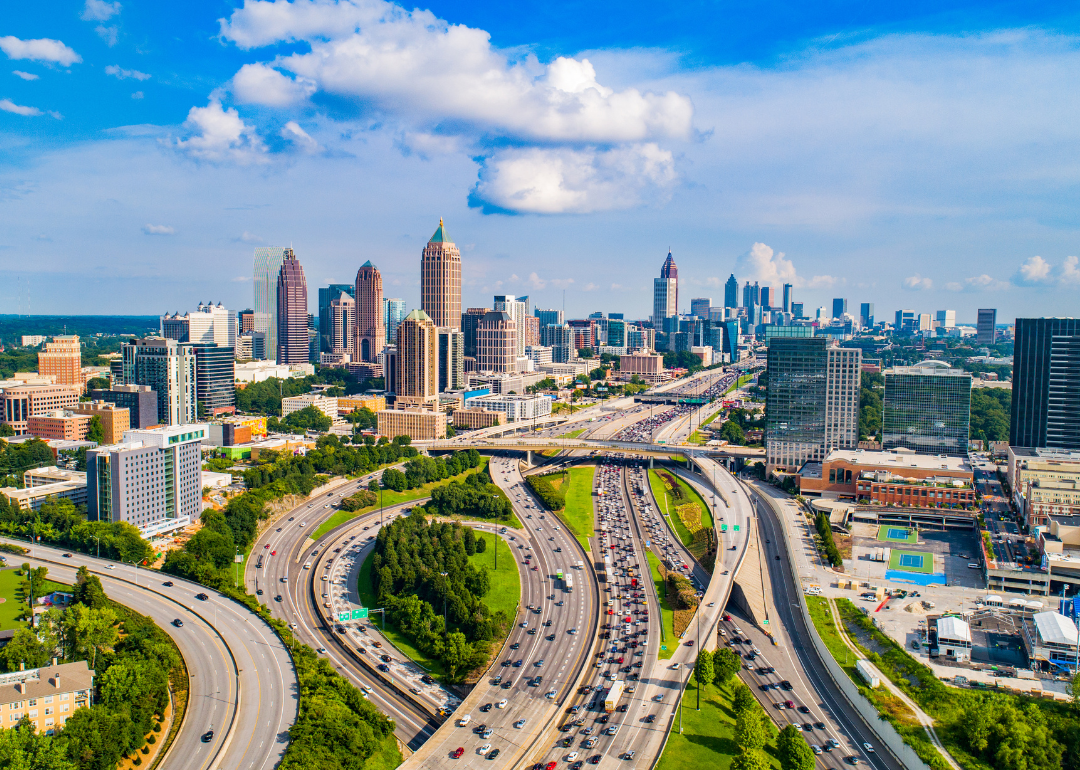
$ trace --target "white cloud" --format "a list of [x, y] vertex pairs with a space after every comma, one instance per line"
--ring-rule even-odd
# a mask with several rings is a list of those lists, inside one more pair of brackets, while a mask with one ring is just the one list
[[321, 151], [323, 148], [307, 133], [294, 121], [290, 121], [285, 124], [280, 133], [280, 136], [290, 142], [295, 146], [303, 151], [311, 153]]
[[484, 161], [473, 195], [475, 200], [492, 207], [513, 212], [547, 214], [581, 213], [628, 208], [666, 195], [676, 178], [672, 154], [652, 143], [610, 149], [530, 148], [500, 150]]
[[113, 76], [121, 80], [132, 78], [141, 81], [150, 79], [151, 75], [135, 70], [130, 70], [124, 69], [116, 65], [107, 65], [104, 70], [106, 74]]
[[242, 242], [252, 244], [265, 244], [266, 242], [264, 239], [246, 230], [236, 239]]
[[27, 60], [53, 62], [66, 66], [83, 61], [81, 57], [72, 49], [60, 41], [46, 38], [38, 39], [22, 40], [13, 36], [0, 37], [0, 48], [11, 60]]
[[1075, 256], [1067, 256], [1060, 266], [1056, 266], [1039, 256], [1034, 256], [1026, 259], [1013, 278], [1013, 283], [1022, 286], [1064, 286], [1068, 287], [1080, 284], [1080, 259]]
[[812, 289], [821, 288], [831, 288], [842, 282], [839, 278], [829, 275], [816, 275], [807, 281], [805, 282], [805, 286]]
[[994, 278], [986, 273], [981, 275], [970, 277], [961, 282], [951, 282], [947, 283], [945, 288], [950, 291], [965, 291], [969, 292], [994, 291], [1005, 289], [1009, 287], [1008, 283]]
[[32, 81], [40, 79], [38, 75], [22, 71], [16, 70], [12, 72], [16, 76], [24, 80], [28, 81]]
[[175, 141], [175, 147], [193, 159], [215, 162], [230, 161], [242, 164], [265, 162], [266, 148], [253, 126], [244, 123], [235, 109], [223, 109], [220, 101], [212, 99], [207, 107], [192, 107], [184, 125], [193, 133], [189, 138]]
[[1058, 274], [1060, 283], [1071, 285], [1080, 284], [1080, 259], [1076, 256], [1068, 256], [1065, 260]]
[[152, 235], [174, 235], [176, 231], [173, 227], [165, 225], [156, 225], [147, 223], [142, 229], [145, 234]]
[[110, 48], [116, 45], [118, 41], [119, 29], [117, 26], [110, 26], [100, 25], [95, 28], [95, 31]]
[[312, 51], [275, 59], [274, 66], [309, 79], [327, 93], [358, 99], [385, 112], [432, 124], [448, 121], [472, 126], [473, 130], [523, 139], [603, 143], [638, 142], [667, 137], [684, 138], [690, 135], [693, 107], [688, 97], [672, 92], [660, 93], [642, 92], [632, 88], [617, 92], [598, 83], [590, 61], [560, 57], [545, 67], [532, 56], [511, 55], [492, 47], [487, 31], [447, 23], [426, 10], [409, 11], [384, 0], [265, 2], [248, 0], [227, 19], [220, 20], [221, 36], [243, 48], [261, 47], [283, 41], [307, 41]]
[[[828, 274], [816, 275], [809, 279], [805, 279], [798, 275], [793, 262], [782, 252], [777, 252], [764, 243], [755, 242], [749, 251], [738, 256], [733, 272], [744, 282], [748, 280], [775, 287], [774, 291], [780, 291], [783, 284], [790, 283], [797, 288], [830, 288], [843, 281]], [[724, 285], [727, 279], [712, 278], [706, 282], [713, 286], [720, 287]]]
[[84, 20], [93, 21], [106, 21], [113, 16], [120, 13], [122, 7], [120, 2], [107, 2], [104, 0], [86, 0], [84, 9], [80, 17]]
[[24, 116], [35, 116], [43, 114], [40, 109], [28, 106], [24, 106], [16, 104], [10, 100], [5, 98], [0, 100], [0, 110]]
[[316, 91], [315, 82], [305, 78], [291, 79], [274, 68], [258, 63], [244, 65], [232, 79], [232, 93], [240, 102], [275, 107], [286, 107], [304, 101]]
[[906, 278], [902, 282], [903, 287], [908, 290], [919, 291], [933, 289], [933, 282], [931, 278], [922, 276], [918, 273]]
[[140, 100], [144, 98], [144, 93], [141, 91], [136, 91], [131, 94], [131, 98], [135, 100]]

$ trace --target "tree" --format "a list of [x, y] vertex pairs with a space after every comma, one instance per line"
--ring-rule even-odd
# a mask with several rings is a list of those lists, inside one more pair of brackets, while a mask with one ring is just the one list
[[1072, 699], [1072, 704], [1075, 711], [1080, 711], [1080, 671], [1078, 671], [1072, 678], [1068, 687], [1068, 691]]
[[16, 630], [12, 638], [0, 653], [5, 669], [9, 671], [19, 670], [20, 664], [27, 668], [37, 668], [47, 664], [52, 656], [52, 646], [46, 647], [34, 629], [22, 627]]
[[734, 445], [743, 445], [745, 442], [745, 434], [742, 428], [736, 423], [729, 420], [722, 425], [720, 435], [721, 439], [725, 440]]
[[697, 707], [700, 711], [700, 702], [701, 690], [713, 681], [714, 675], [713, 655], [706, 649], [700, 646], [694, 669], [694, 677], [697, 684]]
[[98, 415], [93, 415], [89, 422], [86, 437], [86, 441], [92, 441], [100, 445], [106, 444], [104, 428]]
[[25, 717], [18, 725], [11, 729], [0, 730], [0, 767], [16, 770], [78, 770], [77, 766], [64, 755], [64, 750], [60, 743], [44, 733], [37, 733], [33, 724]]
[[746, 685], [740, 682], [735, 685], [733, 696], [733, 707], [736, 715], [738, 715], [758, 705], [752, 693]]
[[487, 541], [483, 536], [479, 536], [475, 538], [475, 553], [485, 553], [487, 548]]
[[442, 661], [447, 667], [451, 679], [456, 678], [459, 670], [471, 657], [471, 650], [465, 635], [456, 631], [447, 635], [443, 649]]
[[769, 734], [763, 719], [764, 714], [754, 701], [754, 707], [746, 708], [742, 711], [737, 713], [735, 732], [735, 741], [740, 751], [761, 750], [768, 741]]
[[719, 686], [724, 686], [741, 670], [742, 664], [740, 659], [736, 653], [730, 649], [725, 647], [717, 650], [713, 655], [714, 683]]
[[794, 726], [789, 724], [780, 731], [777, 741], [778, 755], [782, 770], [814, 770], [815, 764], [815, 757], [807, 742], [802, 735]]
[[64, 747], [67, 757], [76, 763], [80, 770], [115, 770], [124, 751], [129, 750], [133, 729], [131, 719], [124, 713], [111, 713], [105, 706], [95, 705], [88, 708], [78, 709], [68, 718], [56, 742]]
[[90, 668], [95, 669], [100, 652], [113, 646], [119, 638], [119, 633], [116, 627], [116, 612], [108, 608], [93, 610], [83, 605], [73, 605], [65, 619], [68, 626], [68, 633], [76, 652], [89, 656]]
[[769, 770], [770, 765], [763, 753], [759, 750], [750, 750], [748, 751], [741, 751], [733, 760], [730, 766], [731, 770]]
[[594, 349], [588, 347], [578, 349], [578, 357], [581, 358], [590, 359], [594, 357]]
[[90, 574], [86, 566], [81, 566], [77, 572], [73, 595], [73, 603], [84, 605], [92, 609], [99, 609], [108, 606], [108, 600], [98, 576]]

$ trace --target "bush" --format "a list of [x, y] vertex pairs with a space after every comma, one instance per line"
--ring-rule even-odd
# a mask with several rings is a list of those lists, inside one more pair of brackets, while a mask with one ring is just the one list
[[834, 541], [829, 518], [825, 513], [818, 513], [815, 520], [816, 529], [821, 539], [824, 552], [826, 557], [834, 567], [840, 567], [842, 564], [842, 558]]
[[160, 733], [160, 732], [162, 728], [161, 722], [155, 722], [152, 729], [154, 733]]
[[[152, 734], [150, 735], [149, 735], [147, 739], [147, 743], [153, 745], [156, 741], [156, 737]], [[155, 724], [155, 728], [160, 729], [159, 725]]]
[[541, 500], [548, 509], [554, 511], [562, 511], [565, 507], [565, 493], [560, 489], [555, 488], [547, 476], [555, 474], [548, 474], [546, 475], [534, 475], [526, 477], [526, 481], [533, 491]]
[[378, 497], [374, 492], [362, 489], [350, 496], [342, 500], [340, 504], [340, 509], [350, 512], [356, 511], [374, 505], [378, 502]]

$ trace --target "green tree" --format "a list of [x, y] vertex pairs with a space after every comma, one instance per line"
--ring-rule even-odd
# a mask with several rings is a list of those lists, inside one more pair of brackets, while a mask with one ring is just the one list
[[724, 647], [717, 650], [713, 655], [714, 683], [719, 686], [725, 686], [741, 670], [742, 664], [740, 658], [735, 652], [728, 648]]
[[12, 638], [0, 653], [5, 669], [9, 671], [19, 670], [20, 664], [27, 668], [37, 668], [47, 664], [52, 656], [52, 651], [55, 644], [48, 646], [39, 638], [38, 634], [34, 629], [23, 627], [17, 629]]
[[98, 415], [93, 415], [89, 422], [86, 436], [86, 440], [95, 442], [100, 445], [106, 444], [104, 428]]
[[83, 605], [72, 605], [65, 619], [68, 626], [68, 634], [77, 653], [88, 656], [90, 668], [96, 669], [98, 655], [115, 645], [120, 635], [116, 626], [117, 616], [115, 611], [109, 608], [93, 610]]
[[90, 574], [86, 566], [81, 566], [77, 572], [76, 581], [73, 592], [73, 603], [81, 604], [93, 609], [98, 609], [108, 606], [108, 600], [98, 576]]
[[0, 768], [11, 768], [11, 770], [79, 770], [76, 765], [66, 757], [62, 746], [50, 736], [37, 732], [29, 719], [25, 718], [12, 729], [0, 729]]
[[757, 703], [752, 693], [745, 684], [739, 682], [735, 685], [732, 699], [734, 711], [738, 715], [757, 706]]
[[777, 739], [778, 756], [781, 766], [781, 770], [814, 770], [815, 764], [815, 756], [801, 733], [794, 726], [789, 724], [781, 730]]
[[731, 761], [730, 770], [769, 770], [770, 766], [768, 761], [764, 754], [759, 750], [750, 750], [746, 751], [742, 751]]
[[749, 707], [737, 712], [735, 732], [735, 741], [740, 751], [761, 750], [768, 741], [769, 735], [767, 728], [763, 720], [764, 714], [755, 701], [754, 707]]
[[470, 658], [471, 650], [465, 635], [460, 632], [452, 632], [445, 638], [442, 657], [442, 662], [446, 665], [451, 678], [455, 678], [460, 670]]
[[134, 726], [125, 710], [115, 714], [103, 705], [95, 705], [89, 708], [78, 709], [69, 717], [56, 741], [64, 750], [68, 758], [75, 763], [80, 770], [115, 770], [123, 753], [131, 747]]
[[742, 428], [736, 423], [729, 420], [722, 425], [720, 433], [720, 438], [727, 441], [733, 445], [743, 445], [745, 442], [745, 434]]
[[700, 710], [700, 699], [702, 689], [713, 682], [714, 676], [713, 654], [703, 647], [700, 647], [697, 656], [694, 669], [694, 677], [697, 684], [697, 709]]

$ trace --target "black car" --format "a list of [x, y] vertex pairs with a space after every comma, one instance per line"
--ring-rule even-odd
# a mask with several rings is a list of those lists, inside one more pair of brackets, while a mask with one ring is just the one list
[[650, 714], [646, 716], [644, 721], [647, 723], [653, 723], [655, 720], [655, 716], [654, 714]]
[[389, 672], [389, 666], [383, 663], [379, 663], [378, 668], [379, 670], [385, 672]]
[[72, 554], [70, 553], [63, 553], [62, 556], [64, 558], [72, 558]]
[[200, 593], [196, 595], [196, 598], [202, 601], [205, 601], [209, 599], [209, 596], [205, 593]]
[[429, 675], [424, 675], [421, 677], [421, 681], [426, 684], [430, 685], [434, 683], [434, 679]]
[[276, 595], [275, 597], [275, 601], [277, 602], [281, 602], [283, 601], [283, 597], [280, 595]]
[[587, 760], [589, 763], [595, 765], [600, 763], [602, 756], [598, 754], [592, 756]]
[[210, 729], [204, 733], [201, 737], [202, 741], [207, 743], [213, 740], [214, 734], [214, 730]]
[[172, 621], [172, 625], [179, 628], [184, 626], [182, 619], [178, 618], [177, 618]]
[[515, 642], [509, 646], [511, 650], [515, 650], [519, 649], [520, 645], [520, 643]]
[[500, 753], [500, 748], [495, 748], [486, 756], [490, 760], [497, 758]]
[[173, 582], [171, 581], [166, 581], [161, 585], [164, 587], [173, 587]]
[[513, 681], [506, 681], [501, 685], [502, 689], [508, 689], [512, 688], [513, 684]]

